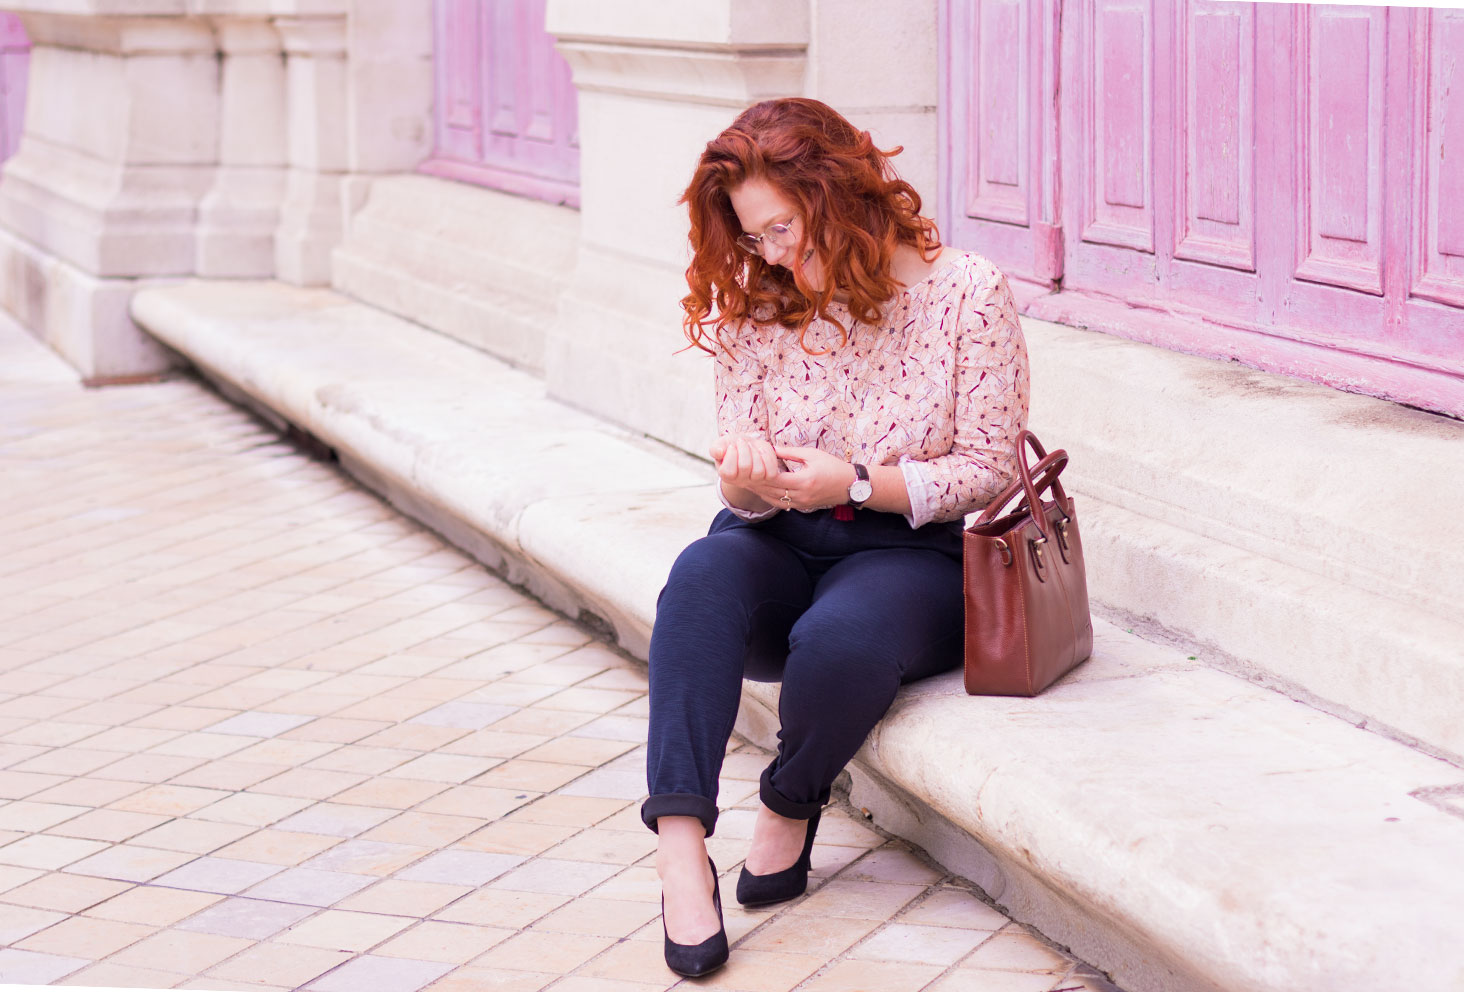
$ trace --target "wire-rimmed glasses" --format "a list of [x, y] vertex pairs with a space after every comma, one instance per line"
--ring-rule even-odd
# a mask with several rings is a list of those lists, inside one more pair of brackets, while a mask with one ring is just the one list
[[737, 246], [750, 254], [764, 255], [764, 242], [783, 249], [792, 246], [798, 238], [793, 230], [793, 225], [797, 218], [795, 217], [784, 223], [776, 223], [771, 225], [759, 236], [744, 233], [736, 239]]

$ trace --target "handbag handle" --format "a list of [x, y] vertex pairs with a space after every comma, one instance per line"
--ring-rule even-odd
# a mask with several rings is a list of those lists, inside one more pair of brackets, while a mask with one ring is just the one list
[[[990, 502], [972, 526], [981, 526], [996, 518], [1009, 502], [1019, 494], [1024, 494], [1026, 504], [1032, 508], [1033, 523], [1045, 540], [1047, 535], [1042, 514], [1036, 510], [1041, 507], [1040, 493], [1051, 487], [1060, 502], [1066, 502], [1066, 494], [1058, 477], [1069, 461], [1066, 450], [1058, 449], [1049, 454], [1032, 432], [1024, 430], [1019, 433], [1016, 455], [1019, 476], [996, 498]], [[1036, 465], [1029, 468], [1026, 451], [1027, 444], [1032, 447], [1040, 459]]]

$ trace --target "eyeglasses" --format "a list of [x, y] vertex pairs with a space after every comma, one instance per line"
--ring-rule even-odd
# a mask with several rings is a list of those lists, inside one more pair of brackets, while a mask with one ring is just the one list
[[780, 248], [786, 248], [791, 246], [798, 240], [792, 229], [796, 217], [785, 223], [771, 224], [760, 237], [745, 233], [736, 238], [736, 244], [749, 254], [764, 255], [764, 242]]

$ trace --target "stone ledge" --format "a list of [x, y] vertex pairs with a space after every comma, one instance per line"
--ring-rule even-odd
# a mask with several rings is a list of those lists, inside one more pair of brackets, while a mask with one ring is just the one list
[[[1436, 797], [1464, 791], [1462, 770], [1100, 622], [1093, 659], [1037, 700], [965, 697], [954, 673], [906, 689], [851, 767], [854, 797], [886, 825], [977, 882], [1016, 915], [1110, 972], [1131, 990], [1292, 990], [1300, 988], [1457, 988], [1464, 980], [1464, 955], [1452, 922], [1464, 917], [1464, 816]], [[139, 323], [230, 391], [333, 446], [345, 464], [399, 505], [571, 615], [586, 611], [606, 620], [627, 650], [643, 655], [659, 586], [676, 550], [702, 531], [716, 504], [705, 465], [546, 399], [542, 382], [430, 331], [327, 292], [266, 283], [194, 283], [139, 292], [132, 311]], [[766, 745], [775, 726], [776, 686], [749, 684], [738, 729]]]
[[1464, 460], [1464, 423], [1325, 386], [1025, 317], [1034, 381], [1032, 417], [1040, 435], [1067, 448], [1074, 459], [1065, 482], [1080, 498], [1092, 596], [1105, 607], [1155, 622], [1238, 672], [1265, 678], [1353, 720], [1366, 720], [1464, 763], [1464, 731], [1454, 702], [1464, 693], [1464, 622], [1457, 604], [1464, 598], [1464, 518], [1437, 508], [1439, 495], [1456, 490]]

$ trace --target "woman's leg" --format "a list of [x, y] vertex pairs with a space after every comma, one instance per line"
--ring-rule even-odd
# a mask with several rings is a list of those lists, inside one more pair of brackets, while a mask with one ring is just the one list
[[805, 822], [827, 801], [831, 784], [888, 709], [900, 684], [950, 669], [961, 661], [963, 600], [960, 563], [946, 555], [930, 550], [891, 549], [857, 552], [836, 565], [817, 582], [813, 604], [792, 627], [779, 706], [781, 722], [779, 752], [762, 777], [760, 793], [763, 803], [747, 865], [753, 874], [767, 874], [791, 866], [802, 849]]
[[689, 546], [677, 560], [659, 599], [649, 654], [650, 711], [647, 753], [648, 798], [642, 808], [642, 819], [659, 834], [657, 864], [664, 890], [664, 919], [671, 941], [693, 945], [715, 934], [719, 924], [712, 906], [712, 882], [704, 840], [716, 828], [718, 777], [740, 699], [741, 683], [750, 655], [772, 655], [781, 662], [790, 626], [812, 597], [813, 585], [800, 559], [785, 544], [753, 527], [714, 527], [713, 533]]
[[694, 816], [701, 820], [708, 837], [715, 829], [719, 772], [736, 716], [745, 669], [760, 656], [773, 655], [778, 663], [786, 652], [790, 627], [812, 599], [814, 587], [800, 558], [781, 541], [755, 528], [735, 526], [715, 531], [687, 547], [677, 559], [659, 599], [649, 652], [649, 724], [647, 750], [648, 799], [642, 808], [642, 818], [652, 830], [661, 816]]
[[667, 936], [677, 944], [697, 945], [718, 931], [722, 924], [712, 902], [713, 881], [704, 841], [705, 833], [701, 820], [696, 817], [668, 815], [658, 818], [657, 869], [663, 888], [663, 920]]

